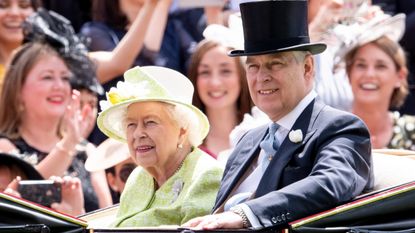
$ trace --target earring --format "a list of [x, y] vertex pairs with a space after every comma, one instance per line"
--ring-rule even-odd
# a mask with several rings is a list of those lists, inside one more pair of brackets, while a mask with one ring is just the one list
[[177, 148], [182, 149], [183, 147], [183, 145], [182, 144], [178, 144], [177, 147]]

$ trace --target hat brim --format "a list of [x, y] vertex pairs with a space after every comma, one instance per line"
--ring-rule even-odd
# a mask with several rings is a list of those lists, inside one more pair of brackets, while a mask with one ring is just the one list
[[311, 43], [307, 44], [303, 44], [287, 47], [277, 49], [260, 51], [246, 52], [244, 51], [246, 50], [232, 50], [227, 54], [231, 57], [244, 56], [259, 55], [270, 54], [279, 52], [290, 51], [308, 51], [312, 54], [315, 55], [321, 53], [325, 51], [327, 47], [327, 45], [323, 43]]
[[91, 154], [87, 159], [85, 163], [85, 167], [87, 171], [91, 172], [102, 171], [106, 169], [110, 168], [131, 158], [127, 144], [118, 141], [110, 138], [102, 142], [96, 149], [95, 153]]
[[13, 164], [19, 167], [22, 171], [27, 177], [28, 180], [42, 180], [44, 179], [40, 173], [30, 164], [22, 159], [14, 155], [6, 153], [0, 153], [0, 163]]
[[99, 115], [97, 119], [97, 124], [99, 129], [106, 135], [111, 138], [118, 140], [122, 142], [126, 142], [126, 136], [122, 120], [126, 112], [127, 108], [130, 104], [141, 102], [152, 102], [152, 101], [168, 103], [173, 104], [178, 104], [187, 107], [195, 115], [198, 120], [199, 130], [198, 129], [200, 139], [203, 140], [207, 135], [209, 131], [209, 123], [206, 115], [193, 105], [180, 102], [169, 99], [157, 98], [142, 98], [140, 99], [134, 99], [128, 100], [118, 104], [114, 105], [103, 111]]
[[343, 62], [348, 53], [355, 49], [355, 48], [371, 42], [376, 40], [384, 36], [388, 37], [391, 40], [398, 43], [404, 35], [405, 31], [405, 25], [406, 15], [402, 13], [395, 15], [391, 17], [384, 18], [386, 15], [379, 16], [379, 19], [375, 18], [361, 25], [365, 30], [359, 31], [354, 30], [350, 30], [355, 33], [359, 33], [353, 36], [354, 40], [351, 41], [347, 44], [342, 44], [335, 54], [335, 64]]

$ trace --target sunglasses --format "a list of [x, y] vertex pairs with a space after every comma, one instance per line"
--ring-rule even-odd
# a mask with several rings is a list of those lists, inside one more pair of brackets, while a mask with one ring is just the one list
[[132, 163], [128, 163], [128, 164], [123, 165], [118, 174], [118, 175], [121, 180], [121, 181], [125, 183], [127, 180], [132, 171], [136, 168], [136, 165]]

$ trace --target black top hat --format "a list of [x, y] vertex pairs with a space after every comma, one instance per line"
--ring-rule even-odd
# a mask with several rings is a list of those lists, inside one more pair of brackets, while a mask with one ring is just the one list
[[25, 175], [26, 175], [28, 180], [42, 180], [44, 179], [40, 173], [28, 162], [21, 158], [17, 155], [1, 152], [0, 153], [0, 165], [7, 165], [5, 166], [15, 165], [20, 168]]
[[244, 46], [245, 50], [234, 50], [229, 52], [229, 56], [242, 56], [267, 54], [286, 51], [309, 51], [313, 54], [317, 54], [322, 52], [326, 49], [326, 45], [322, 43], [310, 43], [308, 32], [307, 11], [307, 0], [279, 0], [277, 1], [264, 1], [248, 2], [240, 4], [240, 8], [244, 34]]

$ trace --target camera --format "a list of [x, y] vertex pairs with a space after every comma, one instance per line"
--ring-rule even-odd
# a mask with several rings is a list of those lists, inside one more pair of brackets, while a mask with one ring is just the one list
[[55, 182], [51, 180], [23, 180], [19, 182], [18, 191], [22, 198], [47, 207], [50, 207], [52, 203], [61, 203], [61, 184]]

